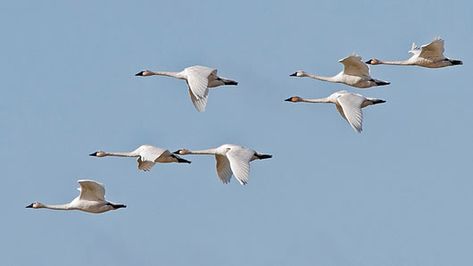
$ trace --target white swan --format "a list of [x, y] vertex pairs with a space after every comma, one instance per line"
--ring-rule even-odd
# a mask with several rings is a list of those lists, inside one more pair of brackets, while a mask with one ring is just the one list
[[338, 91], [325, 98], [311, 99], [306, 99], [296, 96], [291, 97], [285, 100], [294, 103], [298, 102], [317, 103], [334, 103], [337, 109], [343, 118], [351, 125], [353, 129], [359, 133], [361, 133], [362, 129], [362, 125], [363, 115], [361, 109], [367, 106], [386, 102], [385, 100], [373, 98], [367, 98], [360, 94], [350, 93], [346, 91]]
[[107, 211], [114, 210], [121, 208], [126, 208], [126, 205], [109, 202], [105, 200], [105, 189], [103, 185], [95, 181], [91, 180], [78, 180], [80, 187], [78, 189], [80, 192], [79, 196], [72, 200], [70, 203], [57, 205], [49, 205], [38, 202], [35, 202], [25, 207], [28, 208], [32, 208], [36, 209], [43, 208], [55, 210], [78, 210], [91, 213], [102, 213]]
[[191, 163], [191, 162], [171, 153], [169, 150], [162, 149], [154, 146], [148, 145], [142, 145], [133, 151], [129, 152], [111, 152], [99, 151], [89, 154], [90, 156], [103, 157], [109, 156], [126, 157], [137, 157], [138, 167], [139, 170], [148, 171], [157, 163], [170, 163], [174, 162], [181, 163]]
[[199, 150], [193, 151], [185, 149], [181, 149], [173, 153], [182, 155], [193, 154], [215, 155], [216, 161], [216, 166], [217, 174], [221, 181], [226, 184], [230, 182], [231, 175], [234, 175], [241, 185], [246, 185], [248, 181], [250, 166], [250, 162], [257, 159], [261, 160], [264, 159], [272, 158], [272, 155], [265, 154], [261, 154], [251, 149], [237, 145], [229, 144], [225, 144], [215, 148], [204, 150]]
[[383, 61], [374, 58], [367, 61], [366, 64], [376, 65], [380, 64], [393, 65], [411, 65], [424, 67], [431, 68], [439, 68], [449, 66], [457, 65], [461, 65], [464, 63], [459, 60], [453, 60], [445, 57], [443, 53], [444, 53], [444, 40], [436, 37], [431, 43], [424, 45], [419, 48], [414, 42], [410, 51], [409, 51], [412, 55], [409, 59], [401, 61]]
[[196, 109], [200, 112], [204, 112], [207, 103], [208, 93], [208, 89], [224, 85], [238, 85], [238, 82], [217, 76], [217, 70], [212, 68], [197, 65], [185, 68], [182, 72], [154, 72], [147, 70], [142, 71], [134, 75], [137, 76], [151, 76], [156, 75], [167, 76], [185, 80], [188, 86], [191, 99]]
[[307, 77], [315, 79], [337, 83], [342, 83], [351, 86], [359, 88], [367, 88], [377, 86], [389, 85], [391, 83], [385, 81], [374, 79], [370, 76], [369, 69], [367, 65], [363, 62], [361, 57], [357, 55], [351, 55], [338, 61], [344, 65], [343, 71], [336, 75], [331, 77], [325, 77], [307, 73], [303, 71], [297, 71], [289, 76], [302, 77]]

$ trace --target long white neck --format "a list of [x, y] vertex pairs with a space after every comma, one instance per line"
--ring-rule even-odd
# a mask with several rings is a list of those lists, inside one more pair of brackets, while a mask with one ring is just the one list
[[140, 155], [138, 154], [133, 151], [134, 152], [105, 152], [105, 156], [109, 156], [124, 157], [137, 157]]
[[332, 101], [328, 98], [317, 98], [309, 99], [301, 98], [300, 102], [313, 103], [332, 103]]
[[164, 71], [156, 72], [151, 72], [150, 70], [151, 75], [155, 75], [164, 76], [172, 77], [180, 79], [185, 79], [185, 77], [180, 73], [182, 72], [168, 72]]
[[337, 82], [336, 76], [330, 77], [320, 76], [313, 74], [307, 73], [306, 72], [303, 76], [319, 80], [333, 82]]
[[212, 148], [212, 149], [201, 150], [189, 151], [188, 155], [189, 154], [196, 154], [211, 155], [215, 155], [217, 153], [216, 149]]
[[392, 65], [414, 65], [409, 61], [411, 60], [404, 60], [402, 61], [379, 61], [379, 64]]
[[65, 204], [61, 204], [53, 205], [42, 204], [42, 207], [40, 208], [44, 208], [54, 210], [70, 210], [72, 209], [69, 203]]

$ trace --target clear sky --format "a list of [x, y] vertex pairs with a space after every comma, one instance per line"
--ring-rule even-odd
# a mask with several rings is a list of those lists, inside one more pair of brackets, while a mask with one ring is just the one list
[[[473, 265], [473, 188], [472, 161], [473, 139], [472, 75], [473, 9], [472, 1], [361, 1], [1, 1], [0, 6], [1, 51], [0, 162], [2, 215], [0, 221], [0, 265], [177, 265], [340, 265], [406, 265]], [[204, 149], [225, 143], [240, 144], [275, 156], [270, 160], [253, 162], [249, 185], [242, 187], [235, 180], [224, 186], [216, 176], [214, 159], [209, 156], [188, 157], [193, 164], [163, 164], [155, 166], [151, 172], [139, 172], [132, 158], [92, 158], [87, 155], [95, 150], [130, 151], [144, 143], [175, 150], [179, 148]], [[365, 58], [405, 59], [413, 41], [420, 45], [430, 42], [436, 36], [444, 37], [447, 57], [463, 60], [465, 65], [440, 69], [386, 66], [372, 66], [371, 71], [373, 78], [391, 81], [392, 85], [363, 90], [314, 80], [289, 77], [296, 69], [326, 75], [337, 74], [343, 66], [336, 61], [354, 52]], [[194, 111], [184, 81], [162, 77], [140, 78], [133, 75], [143, 69], [177, 71], [196, 64], [218, 68], [220, 75], [240, 81], [238, 85], [212, 89], [205, 114]], [[77, 195], [77, 179], [88, 178], [105, 183], [108, 200], [127, 204], [128, 208], [97, 215], [84, 213], [25, 209], [26, 205], [36, 200], [46, 203], [66, 203]], [[384, 99], [387, 103], [366, 108], [363, 134], [356, 134], [330, 104], [293, 104], [282, 101], [290, 96], [324, 97], [341, 88]]]

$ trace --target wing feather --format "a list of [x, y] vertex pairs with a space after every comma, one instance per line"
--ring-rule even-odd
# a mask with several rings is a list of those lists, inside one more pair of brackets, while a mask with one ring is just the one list
[[357, 94], [348, 93], [336, 98], [341, 107], [343, 111], [344, 116], [353, 129], [359, 133], [361, 133], [362, 129], [362, 124], [363, 116], [361, 108], [362, 103], [366, 99], [362, 96]]
[[216, 164], [217, 174], [221, 181], [225, 184], [229, 183], [232, 175], [233, 175], [230, 164], [229, 160], [223, 155], [217, 155], [215, 156], [216, 160]]
[[78, 180], [80, 187], [78, 188], [80, 192], [79, 199], [83, 200], [98, 201], [104, 201], [105, 199], [105, 189], [103, 185], [103, 184], [97, 182], [92, 180]]
[[255, 151], [242, 147], [232, 147], [226, 154], [228, 159], [230, 163], [231, 169], [235, 177], [242, 185], [246, 185], [248, 181], [250, 169], [250, 161], [253, 156]]
[[357, 55], [351, 55], [347, 57], [340, 60], [338, 61], [344, 65], [344, 71], [343, 69], [344, 74], [349, 75], [367, 77], [369, 77], [369, 69], [366, 63], [363, 62], [361, 57]]
[[443, 59], [444, 57], [443, 52], [444, 54], [444, 40], [437, 38], [430, 43], [425, 45], [421, 46], [421, 50], [419, 56], [424, 58], [431, 59]]

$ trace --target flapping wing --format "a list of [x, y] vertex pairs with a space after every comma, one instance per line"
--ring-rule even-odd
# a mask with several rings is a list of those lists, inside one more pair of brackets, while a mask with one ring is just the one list
[[421, 51], [419, 55], [419, 57], [421, 57], [431, 59], [440, 59], [444, 58], [444, 40], [437, 38], [430, 43], [426, 45], [421, 46]]
[[233, 174], [231, 168], [230, 163], [226, 156], [216, 154], [218, 155], [214, 156], [216, 157], [216, 164], [217, 174], [221, 181], [225, 184], [229, 183], [232, 175]]
[[139, 154], [140, 155], [137, 160], [138, 164], [138, 169], [146, 171], [149, 171], [154, 165], [157, 160], [166, 150], [154, 146], [148, 145], [142, 145], [136, 150]]
[[197, 98], [203, 98], [207, 97], [208, 93], [208, 89], [209, 77], [212, 75], [216, 75], [217, 71], [216, 69], [200, 66], [194, 66], [186, 68], [187, 82], [189, 88], [192, 93]]
[[155, 162], [151, 161], [145, 161], [140, 157], [139, 156], [137, 160], [138, 164], [138, 169], [141, 170], [146, 171], [150, 171], [151, 169], [155, 164]]
[[255, 152], [252, 150], [242, 147], [232, 147], [226, 154], [230, 164], [231, 169], [234, 174], [235, 178], [243, 185], [247, 185], [249, 175], [250, 167], [250, 161], [253, 156]]
[[342, 109], [346, 119], [355, 131], [356, 130], [360, 134], [362, 130], [362, 124], [363, 116], [361, 106], [365, 98], [360, 95], [354, 94], [346, 94], [341, 96], [337, 99]]
[[102, 184], [92, 180], [78, 180], [78, 182], [80, 186], [78, 189], [80, 192], [79, 199], [83, 200], [98, 201], [104, 201], [105, 199], [105, 189], [103, 185]]
[[338, 61], [344, 65], [344, 69], [343, 72], [348, 75], [358, 76], [369, 77], [369, 69], [367, 65], [363, 62], [361, 57], [357, 55], [351, 55], [347, 57], [340, 60]]
[[194, 95], [190, 89], [189, 88], [189, 93], [193, 104], [197, 111], [202, 112], [206, 111], [205, 110], [208, 98], [207, 96], [202, 98], [199, 98]]

